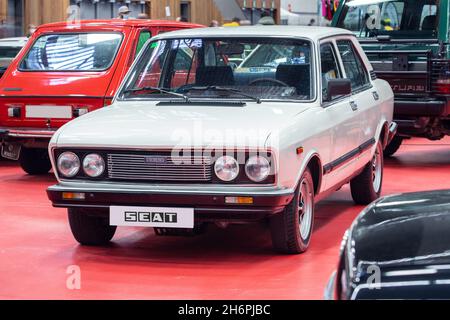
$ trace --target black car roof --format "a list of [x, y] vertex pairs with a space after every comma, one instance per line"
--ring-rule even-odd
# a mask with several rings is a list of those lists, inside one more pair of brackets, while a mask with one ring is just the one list
[[383, 198], [370, 205], [354, 222], [349, 236], [354, 248], [354, 265], [370, 263], [377, 263], [393, 265], [397, 264], [401, 265], [426, 264], [427, 259], [435, 263], [441, 261], [450, 262], [450, 190], [393, 195]]

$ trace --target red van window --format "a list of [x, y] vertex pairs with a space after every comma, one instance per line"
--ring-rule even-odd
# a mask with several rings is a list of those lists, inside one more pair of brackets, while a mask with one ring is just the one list
[[107, 69], [112, 65], [123, 38], [122, 34], [118, 33], [67, 33], [63, 34], [54, 34], [44, 35], [38, 38], [28, 52], [21, 64], [19, 69], [22, 71], [102, 71]]
[[151, 37], [151, 32], [147, 30], [143, 30], [142, 32], [141, 30], [139, 37], [137, 46], [136, 51], [135, 57], [138, 55], [143, 48], [147, 42]]

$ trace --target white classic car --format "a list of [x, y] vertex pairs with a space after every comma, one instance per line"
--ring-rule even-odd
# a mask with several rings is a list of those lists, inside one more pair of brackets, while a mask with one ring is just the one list
[[12, 61], [17, 55], [27, 42], [29, 38], [23, 37], [19, 37], [15, 38], [4, 38], [0, 39], [0, 77], [2, 76]]
[[[268, 219], [270, 225], [274, 248], [285, 253], [302, 253], [309, 247], [313, 227], [315, 203], [349, 182], [354, 202], [366, 205], [380, 196], [383, 176], [383, 149], [396, 131], [396, 124], [392, 122], [393, 110], [393, 93], [386, 82], [375, 77], [372, 68], [354, 36], [348, 31], [330, 28], [276, 27], [208, 28], [167, 33], [151, 40], [135, 62], [117, 94], [113, 105], [80, 117], [61, 128], [51, 140], [49, 150], [58, 184], [48, 189], [48, 195], [54, 206], [68, 208], [70, 226], [76, 240], [85, 245], [103, 245], [111, 240], [118, 226], [154, 227], [157, 235], [194, 234], [211, 222], [223, 227], [231, 223], [243, 223]], [[231, 65], [229, 58], [243, 55], [248, 48], [259, 48], [254, 60], [246, 59], [246, 70]]]

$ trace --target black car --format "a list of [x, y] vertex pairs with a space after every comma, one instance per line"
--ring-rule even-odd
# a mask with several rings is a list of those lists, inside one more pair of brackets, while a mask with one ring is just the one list
[[347, 232], [342, 243], [338, 268], [330, 280], [325, 293], [327, 299], [345, 300], [354, 299], [450, 299], [450, 190], [393, 195], [380, 199], [368, 206], [358, 217]]

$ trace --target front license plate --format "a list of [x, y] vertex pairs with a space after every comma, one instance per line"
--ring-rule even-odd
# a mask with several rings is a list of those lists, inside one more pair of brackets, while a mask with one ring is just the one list
[[18, 160], [20, 156], [21, 149], [21, 145], [19, 144], [14, 144], [6, 143], [2, 145], [2, 147], [1, 154], [4, 158], [12, 160]]
[[194, 208], [178, 208], [156, 207], [134, 207], [112, 206], [110, 208], [110, 225], [115, 226], [151, 227], [166, 228], [188, 228], [192, 229], [194, 226]]

